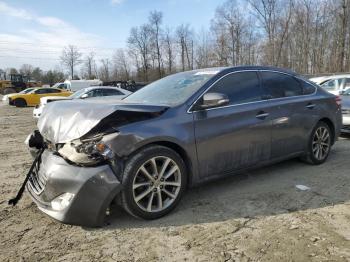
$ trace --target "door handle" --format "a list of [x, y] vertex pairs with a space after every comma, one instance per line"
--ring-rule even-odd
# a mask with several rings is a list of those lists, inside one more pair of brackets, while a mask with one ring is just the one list
[[311, 109], [313, 109], [316, 105], [312, 103], [308, 103], [306, 107], [306, 108]]
[[269, 116], [269, 113], [263, 112], [265, 111], [261, 111], [256, 115], [256, 119], [257, 118], [262, 120]]

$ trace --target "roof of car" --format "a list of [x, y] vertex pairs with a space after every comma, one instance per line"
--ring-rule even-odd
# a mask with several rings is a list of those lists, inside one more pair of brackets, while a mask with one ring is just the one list
[[236, 66], [232, 67], [217, 67], [207, 68], [194, 70], [192, 70], [196, 72], [211, 71], [216, 71], [220, 72], [225, 71], [238, 71], [257, 70], [264, 70], [280, 72], [285, 73], [292, 75], [297, 75], [297, 73], [293, 71], [288, 69], [275, 67], [269, 66]]
[[88, 91], [96, 89], [111, 89], [120, 90], [128, 92], [130, 91], [123, 89], [119, 87], [109, 86], [92, 86], [84, 88], [84, 90]]
[[327, 79], [335, 79], [339, 78], [350, 77], [350, 74], [342, 74], [340, 75], [333, 75], [324, 77], [325, 81]]

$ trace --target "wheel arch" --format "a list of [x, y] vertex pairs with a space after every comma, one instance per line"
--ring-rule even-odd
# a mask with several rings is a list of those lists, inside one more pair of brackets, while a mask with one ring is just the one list
[[17, 101], [21, 100], [25, 102], [25, 105], [28, 105], [28, 103], [26, 99], [22, 97], [19, 97], [12, 99], [13, 104], [17, 103], [14, 101], [18, 100]]
[[184, 161], [187, 173], [187, 186], [192, 185], [193, 164], [190, 157], [189, 156], [185, 149], [177, 143], [176, 143], [172, 141], [161, 140], [159, 141], [153, 141], [143, 145], [136, 150], [133, 154], [147, 147], [152, 146], [163, 146], [171, 149], [181, 156], [180, 157], [184, 160], [182, 161]]
[[329, 118], [325, 117], [323, 118], [322, 118], [317, 122], [322, 122], [326, 123], [329, 127], [331, 132], [331, 140], [332, 138], [331, 144], [333, 145], [335, 142], [335, 128], [334, 124]]

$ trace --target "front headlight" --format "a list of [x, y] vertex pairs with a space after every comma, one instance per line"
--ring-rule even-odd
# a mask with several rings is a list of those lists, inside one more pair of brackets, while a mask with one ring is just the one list
[[70, 161], [78, 164], [82, 164], [91, 165], [96, 164], [100, 162], [114, 158], [114, 153], [102, 140], [101, 136], [99, 139], [83, 141], [77, 140], [67, 143], [62, 147], [58, 151], [59, 154]]
[[51, 205], [52, 209], [56, 211], [60, 211], [68, 207], [70, 203], [74, 197], [74, 194], [70, 193], [67, 192], [57, 197], [53, 200], [51, 201]]

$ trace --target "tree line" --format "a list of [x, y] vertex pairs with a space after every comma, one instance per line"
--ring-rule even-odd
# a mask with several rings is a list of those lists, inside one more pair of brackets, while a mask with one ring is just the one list
[[149, 82], [179, 71], [218, 66], [257, 65], [268, 65], [289, 68], [303, 74], [317, 74], [350, 71], [350, 0], [228, 0], [216, 8], [214, 16], [211, 20], [210, 27], [195, 31], [189, 24], [182, 23], [173, 29], [163, 24], [163, 12], [153, 11], [149, 14], [148, 21], [144, 24], [131, 28], [126, 47], [117, 49], [113, 55], [97, 61], [95, 52], [84, 56], [76, 46], [68, 46], [64, 48], [60, 59], [71, 77], [78, 75], [83, 78], [93, 78], [97, 77], [105, 81], [133, 79], [137, 81]]

